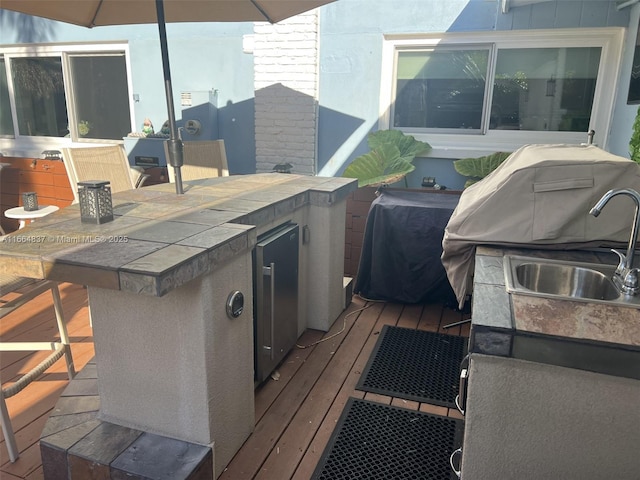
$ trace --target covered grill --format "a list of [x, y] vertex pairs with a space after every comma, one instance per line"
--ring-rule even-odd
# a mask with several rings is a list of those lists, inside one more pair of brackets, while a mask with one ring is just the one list
[[449, 280], [461, 308], [470, 290], [470, 282], [474, 264], [475, 247], [480, 244], [558, 249], [574, 249], [600, 247], [618, 247], [628, 242], [635, 207], [623, 196], [614, 197], [598, 219], [588, 214], [590, 209], [609, 189], [630, 188], [640, 191], [640, 165], [628, 159], [611, 154], [593, 145], [527, 145], [516, 151], [486, 178], [465, 190], [445, 229], [442, 259]]

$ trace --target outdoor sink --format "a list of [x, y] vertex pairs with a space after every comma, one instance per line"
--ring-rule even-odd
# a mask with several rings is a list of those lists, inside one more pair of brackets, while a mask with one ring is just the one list
[[585, 302], [593, 302], [640, 308], [640, 297], [627, 295], [620, 293], [613, 283], [612, 276], [616, 267], [612, 265], [566, 261], [510, 255], [504, 255], [504, 268], [507, 291], [511, 293]]

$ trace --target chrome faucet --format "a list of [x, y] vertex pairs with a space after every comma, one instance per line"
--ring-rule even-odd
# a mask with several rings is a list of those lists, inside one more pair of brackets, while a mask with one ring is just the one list
[[626, 188], [607, 191], [603, 196], [589, 212], [592, 216], [596, 217], [600, 214], [602, 209], [612, 197], [621, 194], [630, 196], [635, 203], [635, 212], [629, 241], [626, 255], [619, 251], [614, 249], [611, 250], [619, 256], [620, 261], [613, 276], [613, 281], [616, 286], [622, 293], [630, 295], [638, 295], [640, 292], [640, 287], [638, 279], [640, 270], [639, 268], [633, 268], [634, 253], [639, 227], [640, 229], [640, 194], [634, 190]]

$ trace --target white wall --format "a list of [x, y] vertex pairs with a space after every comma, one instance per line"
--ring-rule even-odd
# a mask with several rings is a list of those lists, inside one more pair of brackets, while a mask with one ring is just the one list
[[256, 172], [270, 172], [276, 164], [291, 163], [293, 173], [311, 175], [316, 174], [315, 161], [317, 126], [318, 69], [318, 11], [314, 10], [273, 25], [261, 23], [255, 24], [253, 40], [255, 103]]

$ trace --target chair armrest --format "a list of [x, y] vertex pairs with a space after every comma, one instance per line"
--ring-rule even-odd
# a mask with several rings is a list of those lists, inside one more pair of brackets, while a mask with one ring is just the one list
[[142, 174], [139, 178], [137, 184], [136, 183], [136, 188], [140, 188], [144, 186], [145, 185], [147, 180], [152, 176], [148, 174]]
[[130, 172], [134, 188], [138, 188], [143, 187], [150, 175], [146, 174], [143, 168], [138, 166], [129, 166]]

